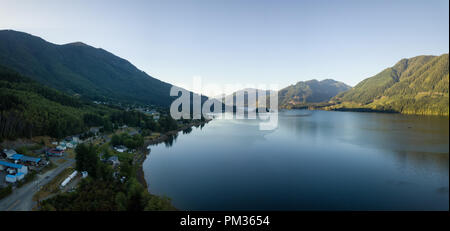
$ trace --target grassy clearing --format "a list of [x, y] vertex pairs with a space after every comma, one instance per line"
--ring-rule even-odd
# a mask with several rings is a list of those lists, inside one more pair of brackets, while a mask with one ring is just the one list
[[148, 136], [144, 137], [146, 138], [149, 139], [154, 139], [158, 138], [161, 134], [156, 132], [153, 132], [152, 135]]
[[66, 162], [68, 160], [61, 158], [59, 159], [58, 159], [55, 161], [58, 165]]
[[24, 179], [18, 182], [17, 187], [19, 187], [19, 188], [28, 183], [32, 181], [36, 178], [37, 173], [34, 171], [30, 171], [24, 178]]
[[57, 167], [57, 165], [51, 161], [49, 161], [49, 164], [43, 168], [42, 169], [40, 173], [40, 174], [44, 174], [44, 173]]
[[65, 169], [51, 181], [47, 184], [43, 186], [40, 190], [33, 195], [33, 201], [37, 201], [43, 198], [45, 198], [52, 194], [57, 193], [60, 191], [60, 186], [61, 182], [71, 174], [74, 170], [75, 169], [70, 167], [66, 169]]
[[76, 155], [75, 151], [73, 150], [75, 149], [68, 149], [66, 152], [66, 157], [70, 159], [74, 159]]

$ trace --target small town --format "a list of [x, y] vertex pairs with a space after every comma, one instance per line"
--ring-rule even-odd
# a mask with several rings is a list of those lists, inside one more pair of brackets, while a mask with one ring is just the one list
[[[114, 125], [113, 132], [108, 132], [102, 127], [91, 127], [84, 133], [66, 137], [62, 139], [57, 139], [46, 136], [33, 138], [25, 141], [21, 139], [14, 141], [0, 143], [1, 150], [0, 161], [0, 210], [19, 211], [40, 210], [39, 202], [50, 198], [62, 192], [73, 192], [81, 180], [89, 176], [89, 171], [76, 171], [76, 148], [80, 145], [92, 145], [97, 147], [99, 160], [114, 169], [113, 176], [123, 182], [127, 180], [125, 176], [120, 176], [121, 160], [125, 163], [142, 157], [138, 156], [138, 149], [142, 151], [139, 154], [145, 154], [148, 150], [145, 144], [164, 141], [167, 137], [164, 133], [148, 131], [138, 127], [131, 127], [124, 124]], [[145, 107], [129, 108], [127, 111], [136, 111], [150, 118], [157, 124], [161, 114], [159, 111]], [[180, 120], [176, 122], [176, 128], [182, 130], [188, 128], [193, 125]], [[141, 181], [146, 182], [141, 175]], [[163, 113], [164, 119], [168, 116]]]

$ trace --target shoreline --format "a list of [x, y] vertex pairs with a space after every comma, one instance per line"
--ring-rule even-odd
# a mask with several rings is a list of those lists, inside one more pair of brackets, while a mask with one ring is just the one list
[[285, 108], [279, 108], [282, 110], [308, 110], [329, 111], [350, 112], [372, 113], [393, 114], [405, 115], [426, 116], [428, 116], [449, 117], [450, 115], [449, 114], [429, 113], [407, 112], [401, 112], [393, 110], [380, 110], [369, 108], [360, 107], [358, 108], [344, 107], [334, 108], [330, 108], [327, 106], [324, 107], [307, 107], [289, 108], [291, 109]]
[[199, 125], [210, 123], [211, 119], [203, 121], [193, 122], [173, 130], [167, 132], [154, 139], [148, 139], [144, 141], [144, 145], [138, 149], [138, 150], [133, 160], [134, 165], [137, 167], [136, 172], [136, 177], [139, 183], [141, 183], [148, 191], [148, 185], [145, 179], [145, 176], [143, 168], [143, 164], [146, 159], [148, 154], [150, 154], [151, 150], [146, 148], [150, 145], [154, 145], [159, 144], [165, 141], [172, 135], [178, 134], [179, 132], [189, 128], [191, 128], [195, 126], [201, 126]]

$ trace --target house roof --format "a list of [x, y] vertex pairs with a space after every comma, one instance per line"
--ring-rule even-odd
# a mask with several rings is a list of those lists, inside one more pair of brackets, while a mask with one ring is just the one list
[[55, 149], [51, 149], [46, 152], [55, 153], [61, 153], [64, 151], [62, 150]]
[[15, 160], [19, 160], [23, 158], [23, 155], [19, 154], [14, 154], [10, 157], [8, 158]]
[[25, 161], [34, 162], [36, 163], [40, 161], [40, 158], [33, 157], [27, 156], [20, 154], [15, 154], [11, 156], [10, 159], [19, 160]]
[[2, 165], [8, 167], [19, 169], [21, 169], [23, 166], [24, 165], [16, 164], [4, 161], [0, 161], [0, 165]]
[[112, 156], [108, 158], [108, 161], [118, 161], [118, 156]]
[[7, 155], [11, 155], [16, 154], [16, 151], [12, 149], [6, 149], [8, 150], [4, 150], [4, 153]]
[[39, 158], [34, 157], [26, 156], [23, 155], [21, 159], [22, 161], [26, 161], [38, 163], [41, 159]]

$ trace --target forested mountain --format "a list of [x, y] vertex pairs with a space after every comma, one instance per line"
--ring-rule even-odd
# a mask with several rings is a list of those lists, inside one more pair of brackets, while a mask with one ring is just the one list
[[13, 139], [21, 137], [29, 137], [43, 135], [48, 135], [57, 138], [61, 138], [68, 135], [83, 133], [90, 127], [95, 126], [103, 126], [104, 131], [112, 131], [114, 127], [125, 124], [130, 126], [139, 127], [144, 130], [163, 132], [175, 129], [177, 125], [176, 121], [169, 116], [162, 116], [156, 123], [152, 118], [137, 111], [126, 111], [119, 108], [95, 104], [90, 101], [77, 98], [45, 86], [6, 67], [0, 66], [0, 140], [5, 139]]
[[[84, 115], [90, 113], [99, 117], [115, 110], [103, 106], [95, 105], [67, 95], [58, 91], [44, 86], [7, 68], [0, 66], [0, 138], [31, 137], [37, 135], [50, 135], [54, 137], [61, 137], [65, 135], [74, 134], [82, 132], [87, 126], [84, 122]], [[93, 121], [94, 125], [103, 125], [101, 121], [97, 124]]]
[[315, 103], [326, 102], [336, 95], [341, 92], [346, 91], [352, 87], [340, 82], [330, 79], [326, 79], [321, 81], [315, 80], [301, 81], [295, 84], [282, 89], [278, 92], [279, 102], [279, 106], [282, 108], [288, 108], [299, 107], [307, 105], [311, 103]]
[[52, 44], [40, 38], [26, 33], [9, 30], [0, 30], [0, 64], [13, 69], [45, 85], [62, 91], [72, 95], [80, 95], [91, 100], [106, 101], [112, 100], [118, 102], [152, 104], [162, 106], [169, 106], [173, 99], [168, 95], [172, 85], [154, 78], [141, 71], [126, 60], [118, 57], [102, 49], [92, 47], [79, 42], [62, 45]]
[[408, 114], [422, 114], [445, 115], [449, 115], [449, 65], [448, 54], [444, 54], [440, 56], [419, 56], [408, 59], [403, 59], [393, 66], [384, 70], [378, 74], [362, 81], [352, 89], [346, 92], [341, 93], [332, 99], [332, 102], [339, 104], [329, 108], [337, 110], [366, 109], [380, 111], [387, 111], [398, 112]]
[[[244, 88], [246, 89], [239, 90], [223, 97], [218, 97], [221, 101], [224, 97], [226, 106], [233, 106], [243, 107], [256, 108], [258, 104], [259, 95], [258, 92], [263, 90], [252, 88]], [[270, 94], [274, 91], [269, 90], [265, 90], [266, 96], [266, 105], [270, 105], [269, 98]], [[240, 98], [244, 99], [244, 102], [241, 102], [237, 103], [237, 99], [242, 99]]]

